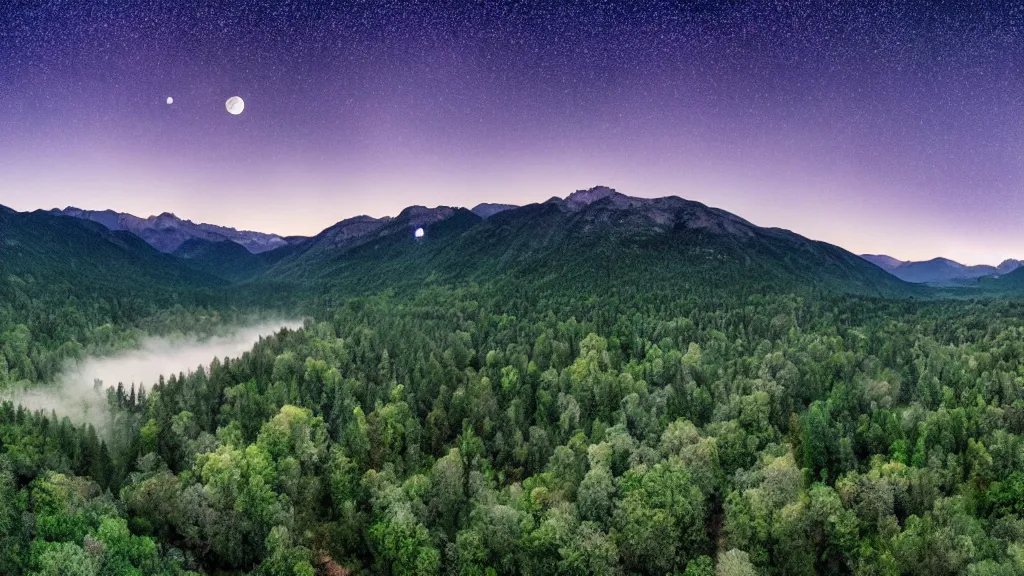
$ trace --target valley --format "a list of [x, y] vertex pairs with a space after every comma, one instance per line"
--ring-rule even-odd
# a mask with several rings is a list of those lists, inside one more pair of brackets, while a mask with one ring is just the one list
[[623, 0], [172, 0], [0, 0], [0, 576], [1024, 576], [1024, 226], [1024, 4], [1017, 2], [839, 2]]
[[[936, 574], [1015, 573], [1021, 560], [1024, 409], [1020, 382], [1024, 309], [1011, 273], [968, 289], [910, 284], [844, 249], [679, 198], [641, 199], [600, 187], [526, 206], [409, 208], [390, 218], [355, 217], [271, 250], [253, 251], [231, 239], [188, 237], [168, 252], [131, 232], [75, 215], [0, 212], [0, 430], [0, 573], [35, 573], [63, 562], [91, 562], [83, 542], [102, 541], [105, 561], [144, 574], [489, 574], [712, 574], [724, 561], [759, 574], [868, 573]], [[253, 325], [253, 317], [307, 319]]]
[[216, 334], [202, 338], [186, 334], [144, 338], [136, 347], [105, 356], [88, 356], [67, 362], [52, 382], [39, 385], [24, 382], [14, 384], [0, 393], [1, 398], [27, 409], [69, 418], [77, 424], [89, 424], [96, 428], [102, 437], [109, 438], [111, 433], [107, 401], [107, 389], [120, 389], [134, 397], [141, 395], [168, 376], [178, 374], [189, 374], [201, 370], [208, 370], [213, 359], [236, 358], [248, 351], [262, 338], [285, 328], [293, 330], [301, 327], [302, 323], [295, 320], [270, 322], [240, 326], [217, 326]]

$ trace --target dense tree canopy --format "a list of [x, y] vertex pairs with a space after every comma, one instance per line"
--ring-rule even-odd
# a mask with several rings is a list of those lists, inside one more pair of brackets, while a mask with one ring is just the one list
[[[793, 574], [1019, 575], [1024, 569], [1024, 305], [1011, 300], [890, 300], [820, 294], [698, 295], [650, 288], [625, 280], [589, 294], [506, 284], [424, 287], [376, 295], [308, 301], [306, 328], [263, 339], [242, 357], [214, 359], [208, 369], [171, 375], [142, 391], [118, 386], [107, 395], [118, 433], [102, 438], [93, 428], [52, 413], [31, 413], [7, 403], [0, 406], [0, 573], [9, 574], [580, 574], [788, 575]], [[124, 313], [120, 299], [33, 299], [31, 288], [8, 282], [0, 312], [0, 388], [51, 380], [65, 359], [129, 348], [144, 333], [202, 328], [232, 320], [241, 313], [222, 306], [144, 307]]]

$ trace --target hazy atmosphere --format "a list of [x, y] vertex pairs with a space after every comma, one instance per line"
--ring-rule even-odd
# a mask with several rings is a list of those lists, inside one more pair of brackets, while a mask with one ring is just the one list
[[268, 321], [255, 325], [221, 328], [223, 334], [202, 339], [187, 335], [174, 338], [154, 337], [144, 339], [138, 348], [108, 357], [88, 357], [81, 361], [69, 362], [54, 383], [46, 386], [0, 392], [0, 398], [11, 399], [30, 409], [56, 412], [60, 416], [69, 416], [80, 422], [89, 422], [102, 429], [106, 426], [107, 410], [106, 388], [123, 384], [126, 390], [144, 388], [148, 391], [160, 378], [183, 373], [188, 374], [202, 367], [208, 367], [213, 359], [236, 358], [250, 350], [260, 337], [269, 335], [285, 327], [295, 329], [303, 326], [299, 320], [286, 321]]
[[[316, 233], [337, 221], [357, 214], [394, 215], [409, 204], [471, 206], [479, 202], [529, 203], [602, 184], [639, 197], [677, 195], [740, 213], [758, 225], [781, 227], [861, 253], [884, 253], [913, 261], [943, 256], [976, 265], [1018, 256], [1024, 237], [1016, 215], [1024, 206], [1024, 34], [1019, 3], [964, 4], [918, 0], [878, 4], [813, 2], [462, 2], [162, 2], [140, 0], [112, 5], [77, 1], [16, 3], [0, 18], [0, 172], [0, 203], [22, 210], [83, 204], [146, 216], [171, 211], [184, 218], [285, 235]], [[245, 99], [244, 114], [223, 114], [225, 99], [236, 94]]]

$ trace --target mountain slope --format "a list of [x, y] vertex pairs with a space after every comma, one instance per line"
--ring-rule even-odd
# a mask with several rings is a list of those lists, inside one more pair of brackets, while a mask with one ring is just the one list
[[68, 216], [98, 222], [112, 231], [124, 230], [134, 233], [159, 251], [167, 253], [173, 252], [187, 240], [198, 239], [216, 242], [228, 240], [238, 243], [253, 253], [261, 253], [288, 245], [289, 241], [277, 235], [241, 230], [209, 224], [197, 224], [166, 212], [159, 215], [142, 218], [130, 214], [114, 212], [110, 210], [98, 211], [84, 210], [72, 207], [68, 207], [62, 210], [56, 209], [49, 211], [55, 215]]
[[981, 287], [994, 293], [1011, 293], [1017, 295], [1024, 293], [1024, 267], [1018, 267], [1007, 273], [996, 276], [983, 277], [978, 280]]
[[172, 254], [180, 259], [189, 267], [209, 275], [233, 282], [238, 282], [253, 278], [261, 274], [290, 252], [290, 248], [286, 246], [273, 250], [256, 254], [250, 252], [243, 246], [230, 240], [213, 241], [196, 238], [185, 240]]
[[602, 186], [536, 205], [498, 214], [467, 239], [466, 248], [473, 245], [486, 246], [499, 253], [504, 266], [528, 275], [544, 269], [552, 283], [574, 276], [581, 285], [595, 281], [595, 269], [609, 277], [638, 275], [642, 281], [695, 289], [729, 289], [743, 283], [747, 288], [772, 289], [801, 285], [864, 293], [900, 293], [907, 286], [843, 249], [820, 242], [815, 242], [785, 230], [758, 227], [728, 212], [676, 197], [650, 199], [632, 198]]
[[498, 213], [518, 207], [514, 205], [490, 203], [481, 203], [472, 208], [470, 211], [484, 219], [486, 219]]
[[[738, 289], [749, 292], [803, 288], [881, 295], [912, 294], [916, 289], [857, 256], [827, 243], [812, 241], [785, 230], [758, 227], [730, 213], [676, 197], [652, 199], [632, 198], [602, 186], [545, 202], [497, 212], [486, 219], [465, 209], [413, 207], [390, 219], [355, 218], [343, 221], [309, 240], [269, 270], [260, 282], [315, 282], [322, 288], [327, 284], [348, 292], [363, 292], [380, 287], [421, 285], [431, 281], [491, 281], [537, 282], [553, 287], [589, 291], [613, 285], [686, 290]], [[421, 225], [426, 231], [425, 238], [415, 239], [412, 232]]]
[[82, 219], [58, 216], [42, 211], [24, 213], [0, 209], [0, 282], [33, 283], [43, 292], [85, 293], [121, 297], [150, 297], [160, 300], [176, 300], [181, 294], [218, 288], [224, 282], [189, 268], [172, 256], [160, 253], [137, 236], [125, 231], [111, 231], [99, 223]]
[[[452, 218], [473, 225], [483, 220], [464, 208], [410, 206], [395, 217], [375, 218], [367, 216], [358, 216], [344, 220], [324, 230], [320, 234], [275, 252], [282, 253], [287, 251], [268, 272], [269, 278], [289, 282], [304, 282], [329, 277], [332, 270], [339, 266], [345, 267], [350, 259], [357, 259], [364, 256], [349, 257], [349, 253], [356, 252], [361, 255], [360, 248], [368, 244], [373, 244], [377, 250], [385, 240], [403, 245], [402, 240], [409, 240], [411, 246], [424, 244], [433, 240], [436, 232], [434, 226]], [[392, 264], [391, 260], [400, 260], [412, 254], [389, 251], [386, 257], [379, 253], [372, 257], [374, 264], [384, 269]], [[417, 228], [425, 228], [426, 238], [416, 239], [413, 234]]]
[[1021, 260], [1013, 259], [1006, 259], [999, 264], [996, 268], [997, 272], [1001, 274], [1007, 274], [1019, 268], [1024, 264]]
[[886, 270], [892, 270], [897, 268], [903, 264], [905, 264], [905, 262], [889, 256], [880, 254], [864, 254], [860, 257]]

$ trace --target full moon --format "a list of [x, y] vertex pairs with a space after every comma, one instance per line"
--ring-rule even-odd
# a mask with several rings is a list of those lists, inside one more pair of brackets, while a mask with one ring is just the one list
[[225, 105], [228, 112], [233, 115], [237, 115], [242, 113], [244, 109], [244, 102], [241, 98], [237, 96], [233, 96], [227, 100]]
[[425, 234], [425, 232], [423, 228], [417, 228], [414, 233], [415, 238], [422, 238]]
[[173, 97], [169, 97], [171, 96], [167, 97], [166, 102], [169, 105], [173, 104]]

